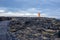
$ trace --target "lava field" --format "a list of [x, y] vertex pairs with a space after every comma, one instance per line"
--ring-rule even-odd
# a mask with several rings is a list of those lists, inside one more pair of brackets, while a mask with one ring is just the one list
[[8, 31], [8, 36], [9, 40], [55, 40], [56, 38], [60, 38], [60, 19], [51, 18], [39, 17], [12, 17], [8, 18], [6, 20], [6, 18], [3, 20], [2, 17], [0, 21], [3, 21], [1, 20], [5, 21], [4, 20], [10, 21], [8, 26], [7, 33]]

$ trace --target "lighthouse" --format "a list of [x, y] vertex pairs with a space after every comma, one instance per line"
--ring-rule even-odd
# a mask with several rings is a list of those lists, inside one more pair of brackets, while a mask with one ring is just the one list
[[38, 12], [37, 16], [40, 17], [40, 12]]

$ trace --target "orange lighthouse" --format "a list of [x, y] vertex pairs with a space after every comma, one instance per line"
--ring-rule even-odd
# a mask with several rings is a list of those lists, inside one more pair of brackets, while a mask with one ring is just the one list
[[40, 12], [38, 12], [38, 17], [40, 17]]

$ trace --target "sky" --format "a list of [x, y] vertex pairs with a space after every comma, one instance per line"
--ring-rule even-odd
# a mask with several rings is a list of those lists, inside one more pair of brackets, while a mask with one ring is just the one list
[[[47, 17], [60, 18], [60, 0], [0, 0], [0, 14], [4, 14], [5, 15], [10, 14], [14, 14], [18, 15], [19, 14], [22, 14], [26, 15], [24, 14], [31, 15], [29, 14], [33, 15], [32, 14], [34, 15], [38, 13], [39, 11], [41, 14], [41, 16], [46, 17]], [[15, 13], [19, 13], [17, 14]], [[2, 15], [0, 15], [0, 16], [1, 16]]]

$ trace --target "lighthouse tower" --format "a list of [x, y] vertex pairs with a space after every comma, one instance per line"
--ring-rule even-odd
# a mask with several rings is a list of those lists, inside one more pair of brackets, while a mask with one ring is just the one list
[[40, 17], [40, 12], [38, 12], [37, 16]]

